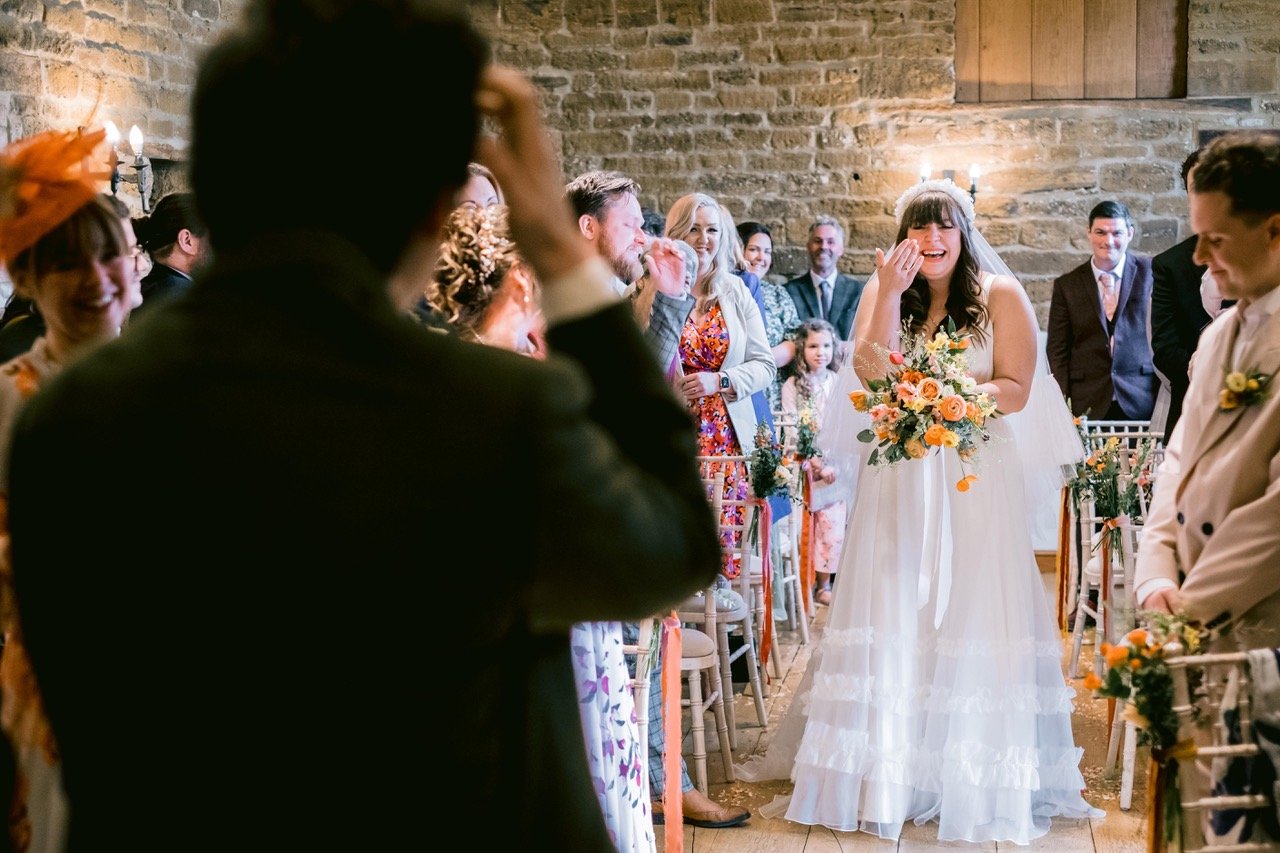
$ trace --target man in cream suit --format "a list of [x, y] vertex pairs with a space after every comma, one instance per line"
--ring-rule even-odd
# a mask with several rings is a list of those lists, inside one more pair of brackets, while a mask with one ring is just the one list
[[[1169, 440], [1146, 530], [1137, 556], [1136, 597], [1142, 609], [1185, 613], [1209, 627], [1223, 627], [1225, 646], [1248, 648], [1280, 645], [1280, 400], [1273, 377], [1280, 366], [1280, 135], [1238, 131], [1215, 139], [1206, 149], [1191, 176], [1190, 219], [1198, 238], [1194, 260], [1208, 266], [1225, 297], [1239, 300], [1207, 326], [1199, 342], [1183, 412]], [[1258, 388], [1238, 395], [1228, 391], [1229, 373], [1261, 377]]]

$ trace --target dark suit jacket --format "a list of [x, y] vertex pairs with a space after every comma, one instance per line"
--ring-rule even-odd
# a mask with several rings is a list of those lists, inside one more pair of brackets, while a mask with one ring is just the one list
[[[853, 320], [864, 286], [864, 281], [842, 274], [837, 274], [832, 292], [831, 313], [827, 319], [836, 327], [840, 342], [848, 339], [852, 328]], [[795, 304], [801, 321], [822, 316], [817, 295], [816, 287], [810, 272], [788, 282], [784, 285]]]
[[1073, 414], [1102, 418], [1114, 398], [1130, 419], [1150, 419], [1158, 386], [1147, 336], [1147, 320], [1151, 289], [1151, 258], [1130, 252], [1126, 256], [1115, 316], [1114, 348], [1110, 338], [1097, 283], [1088, 261], [1054, 280], [1048, 324], [1046, 348], [1049, 367], [1065, 395], [1070, 398]]
[[1192, 259], [1197, 239], [1195, 235], [1152, 257], [1151, 336], [1154, 366], [1168, 379], [1170, 392], [1168, 416], [1163, 428], [1167, 437], [1180, 417], [1184, 397], [1189, 384], [1188, 368], [1202, 331], [1212, 318], [1204, 311], [1200, 294], [1201, 280], [1206, 267], [1196, 264]]
[[[611, 850], [587, 770], [567, 632], [574, 622], [642, 617], [667, 608], [710, 582], [719, 567], [719, 544], [694, 461], [695, 435], [623, 303], [551, 328], [546, 363], [433, 333], [392, 308], [382, 278], [353, 248], [332, 234], [281, 234], [220, 256], [190, 292], [57, 377], [23, 411], [12, 448], [10, 517], [18, 600], [35, 669], [62, 752], [74, 844], [89, 849], [126, 837], [132, 849], [170, 849], [179, 837], [203, 849], [238, 849], [249, 834], [262, 848], [416, 850], [440, 819], [478, 830], [496, 822], [549, 849]], [[136, 790], [119, 779], [121, 766], [151, 781], [142, 820]]]
[[192, 279], [185, 276], [176, 270], [160, 262], [155, 262], [149, 272], [141, 281], [142, 304], [134, 310], [135, 314], [151, 310], [159, 305], [184, 293], [192, 286]]

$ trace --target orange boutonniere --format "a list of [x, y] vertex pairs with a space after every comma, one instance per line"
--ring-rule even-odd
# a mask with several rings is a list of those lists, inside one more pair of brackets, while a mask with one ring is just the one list
[[1233, 371], [1224, 369], [1224, 381], [1219, 393], [1219, 410], [1226, 412], [1258, 403], [1267, 398], [1272, 376], [1260, 373], [1255, 370], [1241, 371]]

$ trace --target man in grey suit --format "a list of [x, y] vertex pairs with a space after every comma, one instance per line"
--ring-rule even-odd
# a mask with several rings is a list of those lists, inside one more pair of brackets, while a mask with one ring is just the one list
[[1128, 251], [1135, 230], [1128, 209], [1118, 201], [1104, 201], [1095, 206], [1089, 214], [1088, 235], [1092, 249], [1090, 260], [1054, 280], [1047, 332], [1046, 351], [1049, 367], [1075, 414], [1110, 420], [1148, 420], [1152, 415], [1158, 386], [1147, 329], [1152, 283], [1151, 258]]
[[810, 226], [806, 246], [810, 260], [810, 272], [786, 283], [785, 287], [795, 304], [801, 321], [813, 318], [827, 319], [836, 328], [840, 341], [847, 340], [851, 331], [853, 320], [864, 285], [864, 281], [838, 272], [837, 265], [844, 252], [845, 231], [837, 219], [828, 215], [819, 215]]
[[1137, 560], [1134, 595], [1143, 609], [1185, 613], [1207, 626], [1223, 628], [1217, 651], [1280, 646], [1280, 413], [1280, 399], [1274, 378], [1280, 367], [1280, 136], [1261, 132], [1235, 132], [1216, 138], [1205, 148], [1191, 176], [1190, 219], [1198, 238], [1193, 260], [1207, 266], [1225, 297], [1239, 300], [1210, 323], [1200, 338], [1180, 421], [1170, 436]]
[[[242, 27], [230, 28], [201, 62], [193, 100], [191, 185], [217, 255], [185, 296], [47, 383], [22, 412], [11, 451], [10, 522], [14, 587], [34, 669], [63, 762], [71, 847], [161, 849], [198, 837], [202, 849], [241, 849], [249, 819], [253, 846], [269, 849], [417, 849], [429, 832], [427, 810], [464, 827], [511, 826], [546, 849], [614, 851], [588, 771], [570, 659], [569, 628], [576, 622], [637, 618], [666, 609], [709, 584], [720, 568], [720, 546], [698, 474], [688, 413], [670, 391], [627, 307], [610, 291], [610, 272], [575, 228], [534, 85], [514, 71], [489, 65], [489, 52], [462, 5], [400, 0], [250, 0]], [[407, 310], [434, 270], [441, 228], [475, 151], [503, 186], [515, 239], [540, 281], [550, 355], [544, 362], [425, 331]], [[433, 156], [365, 188], [358, 205], [315, 179], [332, 165], [312, 121], [347, 86], [362, 93], [346, 106], [354, 124], [373, 127], [398, 110], [404, 82], [420, 75], [451, 81], [433, 96]], [[235, 127], [250, 126], [263, 146], [288, 155], [246, 206]], [[145, 819], [139, 820], [138, 789], [119, 780], [124, 766], [147, 780]], [[479, 137], [482, 115], [499, 123], [500, 136]], [[678, 256], [659, 246], [653, 262], [679, 268]], [[128, 520], [146, 506], [145, 530]]]

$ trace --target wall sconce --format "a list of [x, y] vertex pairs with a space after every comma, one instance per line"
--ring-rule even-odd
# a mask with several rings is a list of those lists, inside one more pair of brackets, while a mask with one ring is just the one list
[[128, 138], [129, 145], [134, 157], [131, 165], [136, 172], [132, 175], [121, 175], [119, 168], [120, 157], [116, 147], [121, 137], [119, 130], [112, 121], [105, 121], [106, 139], [112, 150], [114, 157], [111, 180], [111, 193], [116, 196], [120, 181], [137, 184], [143, 212], [149, 214], [151, 210], [151, 195], [153, 187], [153, 175], [151, 161], [142, 154], [144, 141], [143, 133], [136, 124], [131, 127]]
[[[970, 179], [969, 193], [972, 200], [976, 201], [977, 187], [977, 182], [981, 173], [979, 165], [975, 163], [970, 165], [968, 172]], [[922, 162], [920, 172], [920, 181], [923, 182], [929, 179], [932, 170], [928, 160]], [[954, 182], [956, 177], [956, 170], [943, 170], [943, 177]]]

